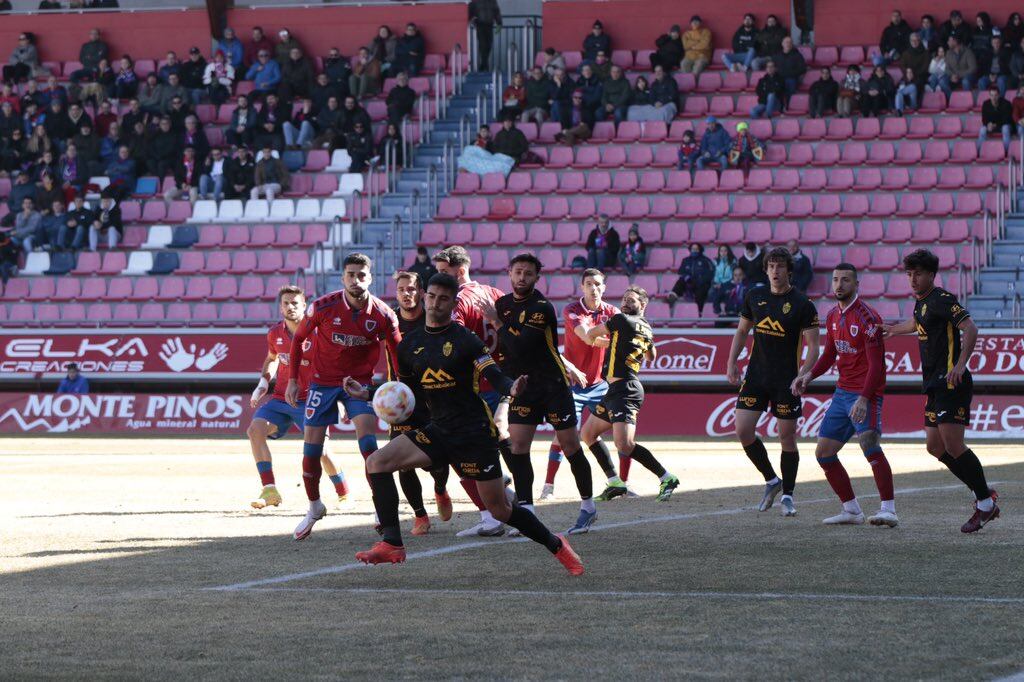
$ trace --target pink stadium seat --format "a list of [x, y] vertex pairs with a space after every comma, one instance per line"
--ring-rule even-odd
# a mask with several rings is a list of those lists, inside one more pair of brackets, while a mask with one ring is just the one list
[[[708, 112], [711, 116], [726, 117], [733, 115], [733, 98], [729, 95], [716, 95], [711, 98]], [[717, 75], [710, 72], [706, 72], [701, 74], [702, 79], [706, 76]]]
[[866, 118], [862, 117], [856, 122], [853, 138], [854, 140], [865, 141], [875, 140], [880, 134], [880, 126], [878, 118]]
[[743, 172], [738, 169], [728, 169], [723, 171], [719, 179], [718, 186], [719, 191], [724, 192], [737, 192], [742, 190], [744, 186], [744, 181]]
[[982, 202], [980, 194], [970, 193], [960, 193], [957, 198], [953, 214], [960, 217], [966, 217], [978, 215], [982, 212]]
[[938, 176], [937, 171], [934, 167], [926, 166], [920, 166], [913, 169], [909, 181], [908, 185], [910, 189], [920, 191], [933, 190], [938, 183]]
[[840, 59], [838, 47], [832, 46], [822, 46], [816, 48], [814, 54], [813, 65], [819, 67], [830, 67], [839, 62]]
[[814, 157], [814, 149], [810, 144], [804, 143], [795, 143], [790, 145], [785, 163], [786, 166], [804, 167], [812, 164]]
[[852, 221], [837, 220], [832, 222], [830, 226], [829, 224], [827, 237], [825, 241], [829, 244], [845, 244], [851, 242], [854, 236], [854, 225]]
[[165, 313], [165, 320], [169, 322], [186, 323], [191, 322], [191, 305], [187, 303], [172, 303], [167, 306]]
[[900, 140], [905, 138], [908, 133], [908, 126], [907, 119], [898, 116], [888, 117], [883, 121], [879, 137], [884, 140]]
[[953, 195], [945, 192], [934, 192], [928, 197], [927, 207], [924, 211], [924, 215], [935, 217], [947, 217], [953, 213], [954, 207]]
[[585, 220], [593, 217], [596, 212], [596, 206], [593, 197], [585, 196], [571, 198], [570, 206], [568, 216], [570, 219]]
[[231, 266], [231, 257], [230, 253], [221, 251], [216, 251], [211, 253], [207, 256], [206, 261], [201, 271], [206, 274], [221, 274], [227, 272]]
[[921, 215], [924, 211], [925, 207], [924, 195], [915, 193], [904, 193], [900, 195], [896, 215], [903, 217], [913, 217]]
[[570, 246], [582, 243], [579, 224], [574, 223], [562, 222], [557, 225], [553, 233], [551, 244], [555, 246]]
[[768, 195], [761, 198], [760, 207], [756, 214], [759, 217], [772, 219], [781, 217], [785, 213], [786, 207], [786, 203], [785, 198], [779, 195]]
[[213, 280], [211, 292], [208, 298], [214, 301], [224, 301], [233, 299], [237, 297], [238, 293], [237, 278], [228, 276], [217, 277]]
[[818, 244], [822, 243], [826, 240], [827, 232], [827, 225], [822, 221], [813, 220], [811, 221], [806, 221], [802, 224], [800, 241], [804, 244]]
[[882, 218], [889, 217], [895, 214], [897, 210], [897, 202], [895, 196], [888, 194], [876, 194], [871, 196], [870, 207], [868, 213], [870, 217]]
[[98, 274], [105, 275], [109, 275], [120, 274], [127, 266], [127, 255], [123, 252], [108, 252], [103, 255], [102, 265], [98, 271]]
[[877, 168], [862, 168], [857, 170], [856, 176], [857, 180], [853, 188], [859, 191], [871, 191], [876, 190], [881, 186], [882, 178], [881, 170]]
[[962, 243], [969, 238], [969, 227], [967, 221], [963, 220], [950, 220], [943, 223], [940, 238], [941, 242]]
[[559, 178], [558, 174], [550, 171], [539, 171], [533, 176], [531, 188], [528, 191], [533, 194], [545, 195], [557, 191], [558, 187]]
[[164, 221], [167, 216], [167, 207], [163, 200], [152, 200], [146, 202], [139, 220], [145, 223], [154, 223]]
[[604, 147], [600, 162], [597, 164], [599, 168], [619, 168], [626, 164], [626, 152], [625, 147], [617, 146]]
[[424, 245], [428, 246], [440, 244], [446, 242], [444, 225], [437, 223], [428, 223], [423, 226], [419, 239], [417, 241], [417, 245]]
[[654, 51], [649, 49], [637, 50], [635, 56], [634, 69], [646, 71], [651, 69], [650, 58]]
[[471, 241], [473, 229], [468, 223], [454, 223], [449, 225], [446, 239], [441, 240], [451, 244], [467, 244]]
[[[227, 270], [228, 273], [237, 275], [246, 274], [256, 271], [258, 258], [257, 253], [250, 251], [238, 251], [233, 254], [230, 266]], [[268, 252], [264, 251], [259, 254], [269, 253], [280, 253], [278, 252]]]
[[794, 116], [804, 116], [808, 114], [809, 110], [809, 98], [808, 94], [798, 93], [791, 96], [786, 109], [786, 114]]
[[862, 142], [848, 142], [843, 146], [842, 155], [838, 163], [845, 166], [860, 166], [867, 161], [867, 148]]
[[[479, 220], [485, 217], [491, 209], [487, 199], [479, 197], [470, 197], [463, 202], [461, 217], [468, 220]], [[495, 201], [501, 201], [500, 199]]]
[[[113, 313], [109, 304], [105, 303], [92, 303], [87, 306], [86, 311], [86, 320], [90, 322], [103, 323], [110, 322], [113, 318]], [[125, 316], [120, 320], [127, 321], [133, 320], [138, 316], [128, 312], [127, 309], [121, 309], [121, 314]], [[124, 305], [129, 305], [134, 309], [134, 304], [121, 304]]]
[[752, 192], [763, 192], [769, 190], [772, 185], [772, 171], [767, 169], [753, 168], [747, 178], [745, 186], [747, 191]]
[[904, 299], [910, 297], [911, 293], [908, 278], [902, 273], [889, 275], [888, 284], [884, 295], [889, 298], [895, 298]]
[[619, 126], [615, 134], [614, 140], [618, 143], [632, 143], [638, 141], [641, 135], [641, 123], [633, 121], [623, 121]]
[[960, 137], [963, 131], [961, 118], [953, 116], [943, 116], [938, 119], [934, 129], [933, 136], [938, 139], [954, 139]]
[[777, 167], [786, 162], [787, 156], [787, 151], [784, 145], [769, 145], [764, 158], [759, 165], [765, 168]]
[[39, 301], [51, 299], [55, 291], [55, 283], [53, 278], [47, 277], [34, 278], [30, 281], [29, 292], [26, 300]]
[[[754, 221], [747, 224], [744, 241], [752, 241], [758, 244], [768, 243], [772, 235], [771, 224], [765, 221]], [[724, 242], [727, 240], [720, 240]]]
[[197, 248], [215, 248], [221, 246], [224, 240], [224, 235], [223, 228], [219, 225], [202, 225], [199, 230], [199, 240], [193, 246]]
[[800, 171], [789, 169], [780, 169], [775, 171], [771, 190], [778, 193], [795, 191], [798, 188], [800, 180]]
[[813, 166], [826, 166], [830, 167], [836, 165], [840, 158], [840, 151], [837, 144], [829, 142], [824, 142], [818, 144], [814, 152]]
[[688, 171], [683, 171], [673, 170], [668, 172], [665, 190], [669, 193], [683, 193], [689, 191], [692, 183], [692, 177]]
[[183, 274], [191, 274], [200, 272], [204, 270], [206, 258], [203, 252], [191, 251], [185, 251], [179, 255], [179, 266], [176, 273]]
[[[634, 145], [629, 147], [626, 153], [626, 159], [622, 165], [626, 168], [639, 169], [644, 169], [649, 167], [654, 164], [654, 154], [651, 146], [644, 145]], [[675, 165], [675, 156], [673, 156], [672, 165]]]
[[[672, 221], [665, 224], [664, 234], [661, 238], [661, 243], [668, 245], [681, 245], [687, 242], [689, 238], [689, 229], [686, 223]], [[641, 236], [648, 240], [646, 233], [642, 231]]]
[[864, 243], [873, 244], [881, 242], [883, 237], [884, 231], [883, 225], [881, 221], [866, 220], [868, 221], [860, 221], [857, 225], [857, 230], [853, 240], [858, 243]]
[[[804, 119], [798, 139], [806, 141], [818, 141], [826, 137], [826, 123], [824, 119]], [[814, 79], [817, 80], [817, 74]]]
[[708, 218], [715, 219], [725, 218], [730, 212], [729, 201], [728, 196], [713, 194], [705, 198], [704, 203], [704, 211], [703, 216]]
[[954, 90], [949, 98], [946, 108], [946, 113], [965, 113], [970, 111], [974, 106], [974, 102], [973, 93], [969, 91], [959, 90]]
[[859, 293], [866, 298], [871, 298], [881, 296], [885, 290], [885, 279], [882, 275], [875, 273], [865, 273], [860, 278], [860, 286]]
[[841, 204], [839, 196], [834, 194], [821, 194], [816, 197], [812, 216], [816, 218], [831, 218], [837, 216], [840, 212], [841, 208]]
[[513, 198], [507, 197], [500, 197], [492, 200], [488, 206], [486, 199], [469, 199], [468, 202], [474, 202], [479, 201], [484, 203], [474, 204], [468, 210], [464, 204], [464, 218], [471, 220], [478, 220], [485, 217], [491, 221], [503, 221], [512, 218], [516, 213], [516, 202]]
[[793, 141], [799, 136], [800, 130], [799, 120], [795, 119], [781, 119], [775, 122], [774, 130], [771, 139], [776, 142]]
[[923, 155], [921, 146], [916, 142], [905, 141], [900, 144], [895, 157], [894, 162], [899, 165], [917, 165], [921, 160]]
[[884, 243], [903, 243], [912, 241], [913, 235], [912, 225], [910, 221], [902, 220], [890, 220], [887, 224], [882, 240]]
[[253, 226], [250, 236], [250, 240], [246, 246], [250, 248], [262, 248], [273, 245], [277, 240], [275, 227], [271, 225], [262, 224]]
[[553, 229], [551, 223], [536, 223], [531, 225], [526, 239], [525, 244], [534, 248], [550, 244], [553, 238]]
[[[501, 173], [487, 173], [481, 179], [479, 187], [479, 192], [483, 194], [496, 194], [504, 191], [506, 185], [505, 176]], [[521, 173], [519, 175], [525, 175]]]
[[[964, 170], [961, 166], [955, 168], [963, 178], [962, 186], [971, 189], [990, 189], [996, 182], [992, 167], [968, 166], [964, 175]], [[954, 167], [943, 169], [943, 180], [945, 181], [947, 172], [953, 170]]]
[[580, 171], [565, 171], [559, 176], [557, 193], [574, 195], [584, 191], [586, 183], [586, 176]]
[[718, 173], [713, 170], [699, 170], [694, 174], [692, 186], [689, 191], [701, 193], [708, 193], [716, 190], [718, 186]]
[[664, 140], [668, 137], [668, 129], [666, 123], [662, 121], [649, 121], [643, 123], [643, 130], [639, 140], [640, 142], [651, 143], [660, 142]]
[[545, 165], [549, 169], [558, 169], [567, 168], [574, 164], [574, 150], [570, 147], [559, 146], [551, 149]]
[[714, 223], [707, 221], [699, 221], [693, 223], [691, 227], [691, 233], [690, 240], [696, 242], [707, 244], [714, 242], [716, 238], [717, 231]]
[[851, 246], [846, 248], [845, 253], [845, 260], [859, 269], [867, 269], [871, 261], [870, 248], [863, 246]]
[[741, 244], [744, 240], [744, 230], [743, 223], [736, 221], [723, 221], [719, 227], [717, 241], [726, 244]]
[[62, 277], [57, 280], [52, 300], [59, 301], [67, 301], [79, 299], [81, 290], [81, 283], [79, 279], [74, 277]]
[[454, 189], [453, 187], [451, 194], [458, 195], [473, 194], [480, 190], [480, 176], [474, 173], [464, 172], [457, 173]]
[[610, 191], [612, 182], [610, 173], [606, 171], [592, 171], [586, 176], [585, 185], [583, 192], [589, 194], [603, 194]]
[[815, 255], [816, 259], [814, 265], [815, 269], [820, 270], [832, 270], [842, 260], [841, 249], [832, 247], [822, 247], [817, 250]]
[[507, 194], [518, 195], [528, 193], [531, 189], [532, 182], [530, 174], [526, 172], [517, 171], [510, 174], [507, 181], [504, 185], [504, 192]]
[[[905, 137], [908, 139], [930, 139], [935, 133], [935, 125], [932, 117], [916, 116], [910, 119], [909, 125]], [[886, 124], [891, 120], [903, 120], [901, 119], [887, 119]]]
[[651, 271], [662, 271], [672, 269], [674, 257], [672, 250], [667, 248], [658, 248], [656, 247], [649, 250], [647, 269]]
[[524, 242], [526, 238], [526, 230], [524, 225], [520, 223], [506, 223], [500, 232], [496, 245], [501, 246], [513, 246], [518, 245]]
[[[881, 188], [887, 191], [901, 191], [906, 189], [910, 181], [909, 171], [906, 168], [898, 167], [896, 168], [887, 168], [882, 171], [882, 175]], [[930, 168], [927, 170], [935, 170]]]
[[[624, 218], [631, 220], [637, 220], [645, 218], [650, 215], [650, 204], [647, 196], [631, 196], [627, 198], [626, 203], [620, 215]], [[659, 198], [665, 197], [656, 197], [655, 201]]]
[[785, 220], [775, 222], [772, 234], [772, 238], [775, 243], [784, 243], [791, 239], [799, 241], [800, 233], [799, 223], [792, 221]]
[[[543, 212], [539, 215], [543, 220], [556, 221], [566, 218], [569, 214], [569, 204], [567, 199], [563, 197], [550, 197], [545, 200]], [[523, 203], [530, 200], [526, 199]], [[530, 219], [522, 217], [521, 219]]]
[[462, 242], [456, 241], [449, 239], [447, 243], [467, 243], [479, 247], [488, 247], [493, 245], [498, 241], [499, 233], [498, 225], [494, 223], [481, 223], [476, 226], [471, 235], [467, 235], [468, 239]]
[[576, 147], [575, 158], [572, 163], [573, 168], [588, 169], [597, 167], [601, 159], [600, 148], [597, 146]]
[[179, 299], [183, 297], [185, 292], [185, 281], [183, 277], [164, 277], [159, 280], [159, 291], [156, 297], [158, 300], [171, 301]]
[[704, 210], [704, 202], [700, 196], [684, 196], [679, 199], [677, 206], [676, 216], [681, 218], [694, 219], [702, 217]]
[[897, 268], [900, 263], [900, 257], [898, 248], [890, 246], [875, 246], [872, 252], [872, 259], [871, 268], [877, 270], [892, 270]]
[[[750, 218], [759, 215], [758, 197], [751, 195], [736, 196], [731, 209], [728, 213], [731, 217], [738, 218]], [[708, 196], [708, 202], [715, 198], [714, 196]], [[706, 217], [709, 214], [705, 212]]]
[[602, 143], [611, 141], [614, 137], [615, 129], [614, 123], [609, 121], [597, 121], [594, 126], [590, 140], [591, 143]]
[[832, 141], [845, 141], [851, 138], [853, 134], [853, 124], [850, 118], [833, 118], [828, 121], [825, 139]]
[[800, 176], [799, 190], [805, 192], [816, 192], [821, 191], [826, 187], [827, 181], [827, 173], [825, 169], [819, 168], [809, 168], [804, 170]]
[[684, 103], [683, 109], [680, 115], [685, 118], [699, 118], [707, 115], [708, 111], [708, 103], [706, 99], [702, 97], [687, 97]]
[[224, 238], [223, 247], [228, 248], [240, 248], [248, 244], [250, 239], [249, 226], [247, 225], [232, 224], [227, 227]]
[[840, 213], [841, 217], [858, 218], [868, 215], [869, 203], [867, 196], [856, 194], [842, 196], [842, 207]]
[[[656, 193], [665, 190], [665, 177], [661, 171], [646, 171], [640, 176], [638, 190], [643, 193]], [[614, 184], [613, 191], [619, 191]], [[618, 182], [618, 175], [616, 178], [616, 186]]]
[[826, 187], [828, 191], [835, 192], [842, 192], [851, 189], [854, 185], [854, 174], [852, 169], [848, 168], [834, 168], [826, 170], [827, 176], [827, 182]]
[[264, 288], [263, 278], [258, 276], [244, 276], [238, 279], [237, 288], [237, 298], [244, 301], [249, 301], [258, 299], [263, 296]]
[[446, 197], [441, 200], [436, 216], [437, 220], [451, 220], [459, 218], [462, 214], [462, 201], [456, 198]]
[[787, 218], [800, 219], [811, 217], [814, 208], [812, 196], [805, 194], [790, 195], [788, 204], [786, 207], [785, 214]]
[[132, 301], [145, 301], [158, 299], [159, 294], [158, 288], [159, 284], [157, 277], [140, 277], [135, 279], [128, 299]]
[[1005, 155], [1005, 150], [1000, 139], [990, 139], [983, 142], [978, 153], [978, 160], [985, 163], [994, 163], [1003, 162]]
[[[927, 143], [925, 149], [923, 159], [923, 163], [932, 164], [943, 164], [949, 161], [950, 157], [949, 146], [945, 141], [939, 140], [932, 140]], [[973, 143], [969, 143], [972, 150], [974, 149]], [[940, 119], [940, 125], [942, 120], [946, 119]]]

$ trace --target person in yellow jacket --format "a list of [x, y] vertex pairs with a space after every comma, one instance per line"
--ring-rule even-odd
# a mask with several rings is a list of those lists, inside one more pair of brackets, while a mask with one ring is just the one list
[[712, 35], [710, 29], [704, 26], [699, 15], [694, 15], [690, 21], [690, 29], [683, 34], [682, 39], [684, 50], [684, 58], [680, 67], [680, 72], [693, 73], [696, 77], [707, 67], [711, 60], [713, 51]]

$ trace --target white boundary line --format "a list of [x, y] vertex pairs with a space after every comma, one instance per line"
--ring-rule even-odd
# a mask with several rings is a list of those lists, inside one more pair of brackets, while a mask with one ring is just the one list
[[1024, 682], [1024, 670], [1019, 672], [1002, 678], [995, 679], [994, 682]]
[[[364, 564], [356, 562], [279, 576], [225, 585], [201, 588], [208, 591], [239, 591], [296, 581], [326, 575], [332, 575], [369, 567]], [[681, 521], [738, 514], [751, 511], [754, 507], [741, 507], [732, 509], [650, 517], [593, 526], [594, 531], [672, 521]], [[426, 559], [471, 549], [507, 544], [515, 542], [529, 542], [526, 538], [469, 542], [406, 554], [406, 562], [418, 559]], [[963, 485], [945, 485], [896, 490], [896, 496], [944, 490], [960, 489]], [[834, 497], [801, 501], [801, 505], [817, 504], [837, 501]], [[864, 496], [858, 499], [878, 498], [878, 494]]]

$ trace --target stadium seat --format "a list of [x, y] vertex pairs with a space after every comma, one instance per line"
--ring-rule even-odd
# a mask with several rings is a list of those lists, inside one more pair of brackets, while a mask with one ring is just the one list
[[129, 254], [128, 263], [121, 273], [128, 275], [142, 275], [146, 274], [152, 269], [154, 261], [152, 252], [146, 251], [134, 251]]
[[250, 199], [245, 204], [243, 219], [247, 221], [255, 221], [268, 219], [269, 214], [269, 205], [267, 201], [263, 199]]
[[[244, 208], [241, 200], [223, 200], [220, 205], [216, 217], [210, 219], [215, 222], [234, 222], [242, 219], [244, 214]], [[206, 218], [201, 222], [207, 222]]]

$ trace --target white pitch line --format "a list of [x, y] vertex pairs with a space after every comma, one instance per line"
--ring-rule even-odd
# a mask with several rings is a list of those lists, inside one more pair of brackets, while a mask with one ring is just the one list
[[[364, 564], [356, 562], [292, 574], [225, 585], [201, 588], [210, 591], [239, 591], [311, 578], [348, 572], [353, 570], [369, 568]], [[743, 507], [732, 509], [651, 517], [613, 523], [595, 525], [591, 531], [603, 530], [662, 522], [689, 520], [718, 516], [731, 515], [752, 511], [754, 507]], [[514, 542], [528, 542], [526, 538], [507, 539], [470, 542], [411, 553], [407, 554], [406, 561], [436, 557], [475, 548], [507, 544]], [[926, 492], [955, 489], [960, 489], [962, 485], [945, 485], [897, 490], [895, 495], [905, 495]], [[801, 501], [801, 505], [817, 504], [836, 501], [834, 497]], [[863, 495], [860, 499], [878, 497], [877, 494]], [[1001, 481], [992, 483], [999, 486]]]
[[437, 596], [491, 596], [570, 597], [651, 598], [668, 598], [772, 600], [821, 601], [850, 601], [873, 602], [888, 601], [930, 603], [973, 603], [1018, 605], [1024, 603], [1024, 597], [982, 597], [951, 595], [893, 595], [838, 593], [734, 592], [708, 591], [599, 591], [557, 590], [478, 590], [395, 588], [266, 587], [262, 588], [248, 588], [248, 591], [269, 592], [298, 592], [364, 594], [370, 595], [383, 594]]
[[1019, 672], [1002, 678], [995, 679], [994, 682], [1024, 682], [1024, 670]]

